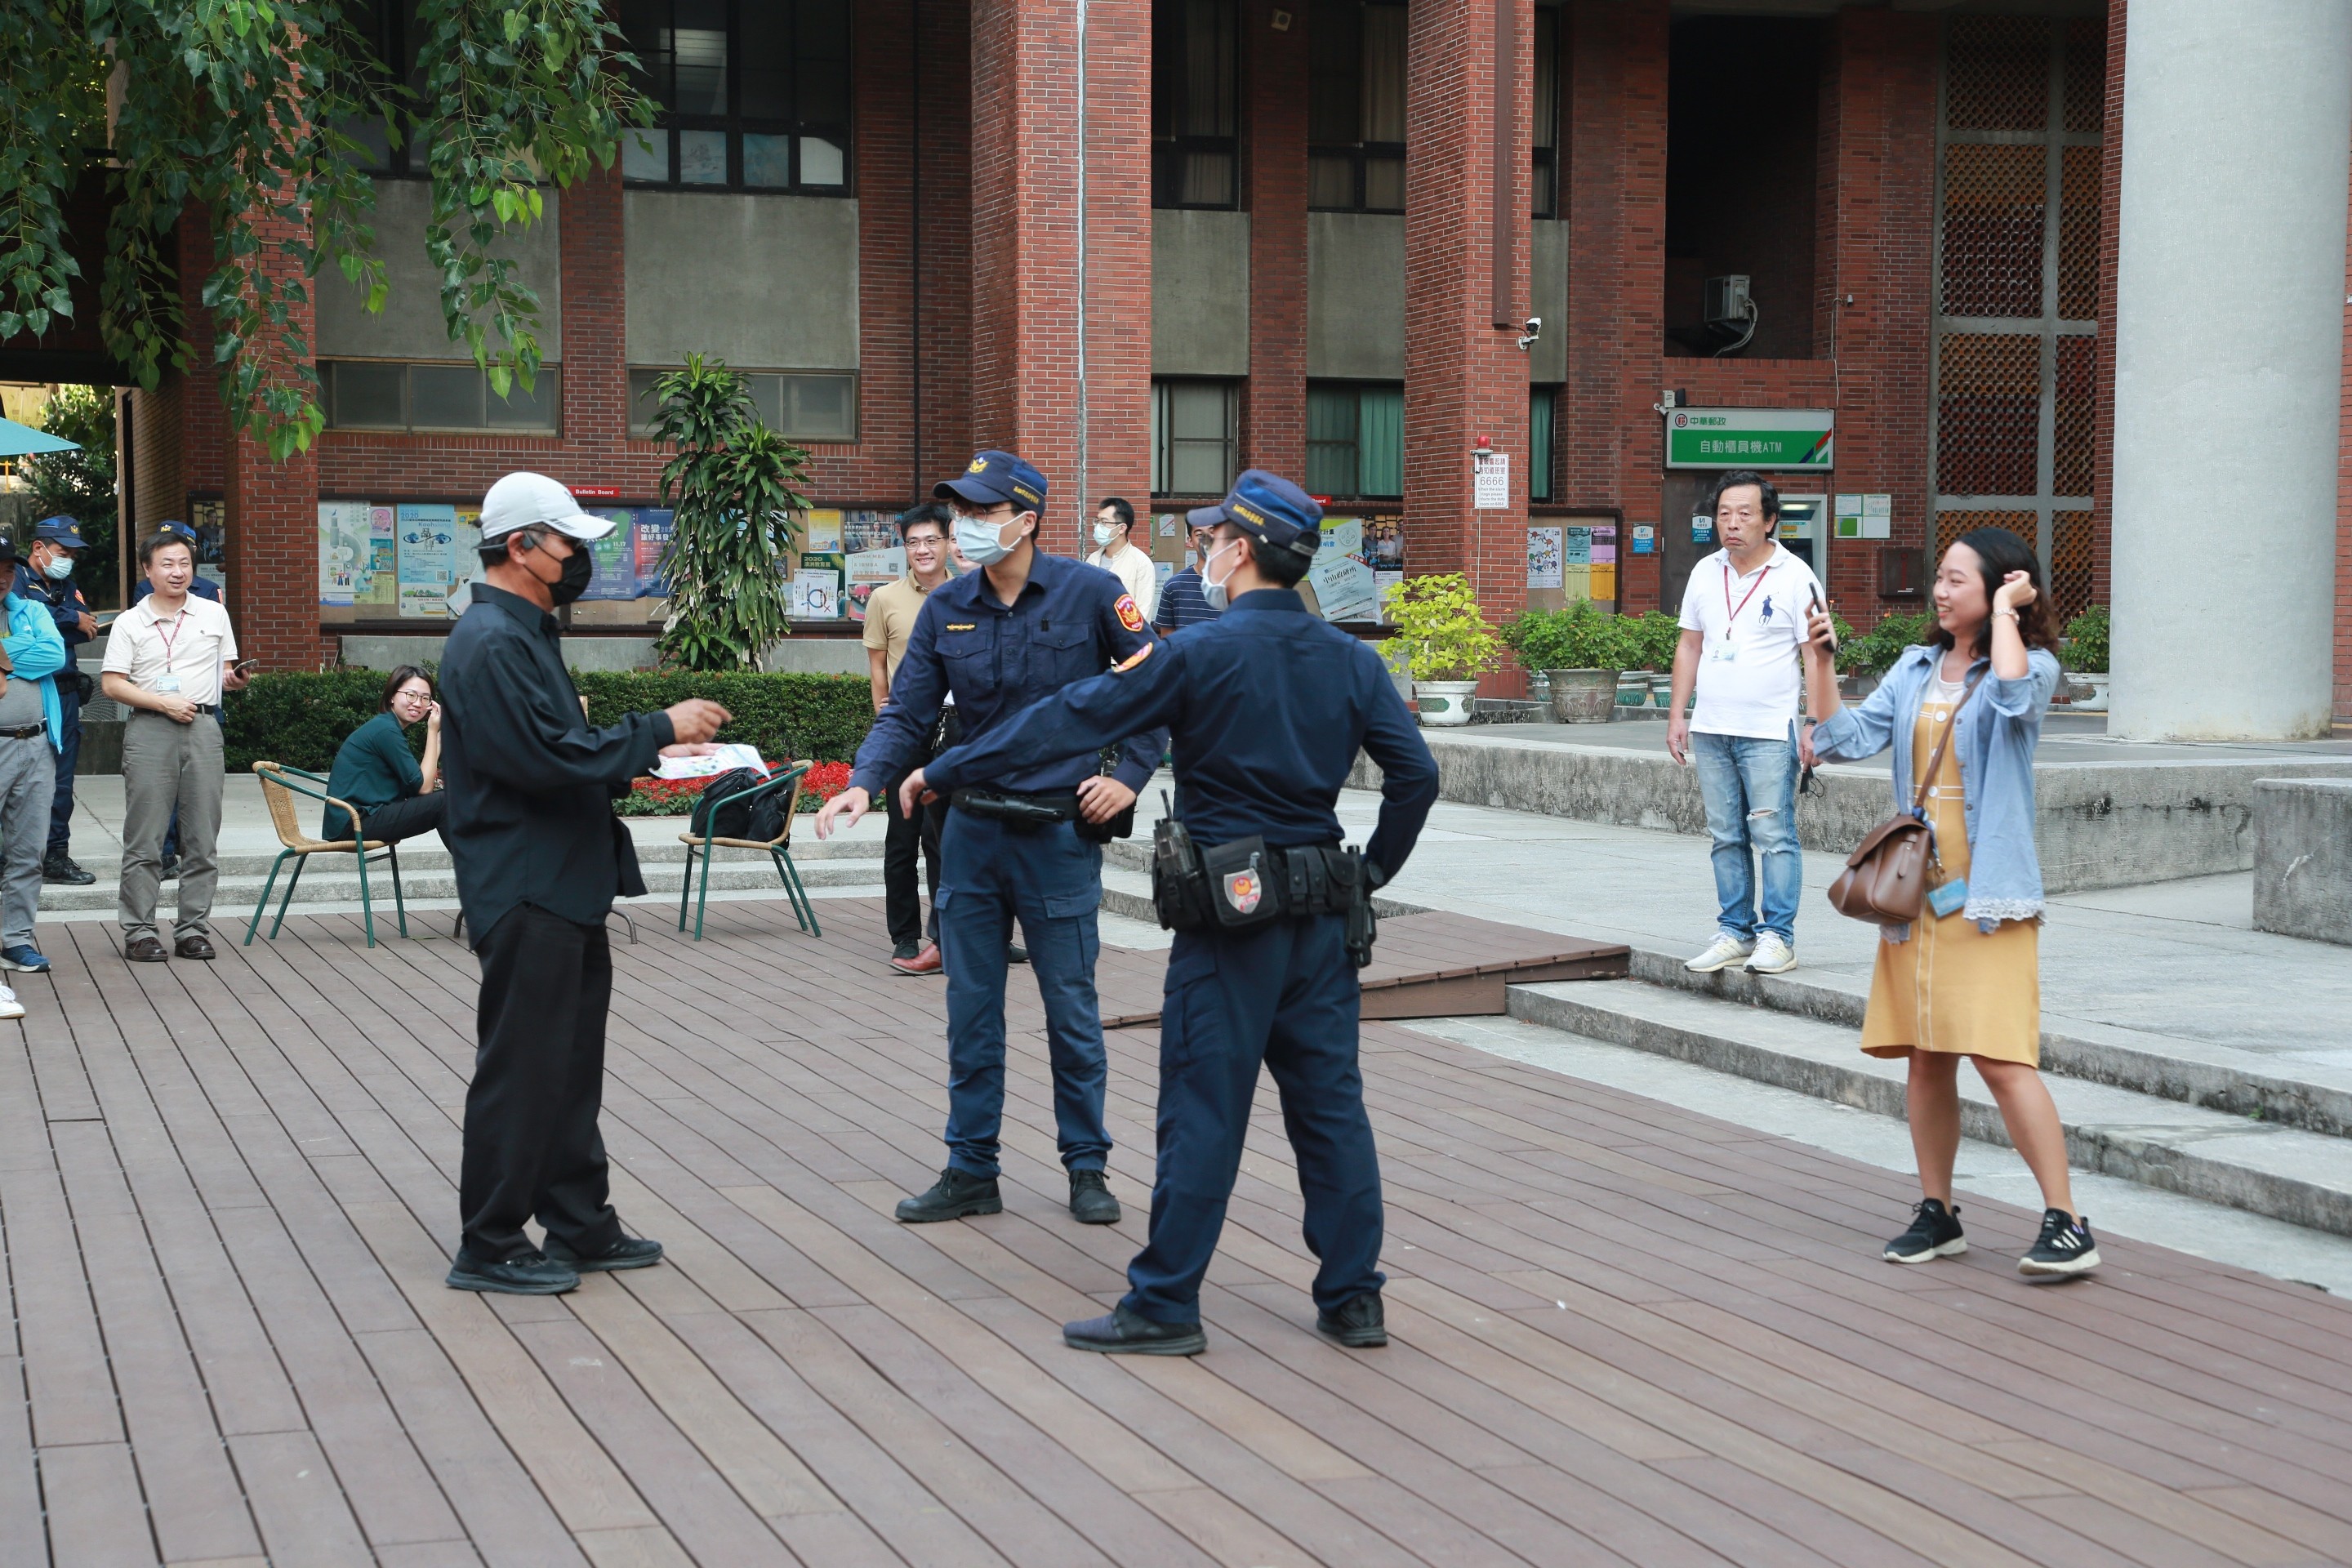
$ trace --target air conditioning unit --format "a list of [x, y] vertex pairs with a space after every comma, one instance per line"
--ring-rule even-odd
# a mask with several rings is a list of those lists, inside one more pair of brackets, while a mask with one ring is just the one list
[[1754, 316], [1749, 275], [1732, 274], [1706, 279], [1705, 288], [1705, 323], [1709, 326], [1744, 327]]

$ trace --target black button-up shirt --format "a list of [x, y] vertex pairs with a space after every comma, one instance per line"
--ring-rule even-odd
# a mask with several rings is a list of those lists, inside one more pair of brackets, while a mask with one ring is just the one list
[[[1134, 657], [1156, 641], [1142, 614], [1120, 580], [1105, 569], [1037, 552], [1026, 582], [1012, 605], [1004, 605], [981, 569], [950, 579], [927, 595], [891, 685], [890, 696], [857, 754], [851, 783], [878, 794], [922, 762], [945, 696], [952, 694], [964, 739], [975, 740], [1023, 708]], [[999, 773], [969, 781], [1027, 794], [1066, 791], [1099, 770], [1091, 759], [1058, 759], [1041, 765], [1013, 758]], [[1154, 728], [1117, 739], [1122, 756], [1113, 773], [1131, 789], [1139, 790], [1157, 768], [1165, 747], [1166, 730]]]
[[441, 834], [449, 849], [470, 940], [476, 946], [515, 906], [527, 903], [581, 924], [601, 924], [615, 896], [644, 894], [632, 838], [610, 804], [654, 765], [658, 751], [676, 738], [666, 713], [631, 714], [609, 729], [590, 729], [561, 651], [557, 619], [522, 597], [477, 582], [470, 605], [448, 637], [440, 675], [443, 766], [447, 799]]

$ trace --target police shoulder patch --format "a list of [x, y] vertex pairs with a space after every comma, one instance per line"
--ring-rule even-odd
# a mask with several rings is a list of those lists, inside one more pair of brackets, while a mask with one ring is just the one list
[[1151, 655], [1156, 644], [1148, 642], [1139, 647], [1135, 653], [1126, 659], [1116, 663], [1112, 667], [1113, 672], [1125, 672], [1132, 670]]
[[1123, 594], [1118, 599], [1114, 607], [1119, 620], [1130, 632], [1140, 634], [1146, 629], [1147, 622], [1141, 611], [1130, 595]]

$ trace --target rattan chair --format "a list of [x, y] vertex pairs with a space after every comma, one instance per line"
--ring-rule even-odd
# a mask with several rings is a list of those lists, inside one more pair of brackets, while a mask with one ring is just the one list
[[324, 776], [266, 760], [252, 764], [284, 847], [274, 863], [243, 942], [251, 945], [280, 869], [289, 857], [298, 862], [272, 924], [269, 939], [275, 941], [309, 856], [318, 853], [352, 853], [358, 868], [364, 928], [369, 947], [374, 946], [368, 868], [371, 855], [381, 851], [392, 872], [400, 935], [406, 938], [404, 902], [398, 868], [396, 845], [373, 839], [321, 840], [302, 832], [295, 797], [299, 795], [345, 810], [356, 831], [362, 816], [357, 808], [326, 793]]
[[[808, 765], [803, 763], [750, 788], [712, 801], [705, 822], [713, 822], [719, 807], [782, 790], [789, 792], [784, 802], [782, 831], [772, 840], [749, 840], [688, 832], [679, 837], [687, 847], [687, 861], [681, 889], [678, 927], [683, 931], [690, 896], [695, 911], [694, 940], [701, 938], [707, 904], [709, 867], [717, 847], [766, 850], [773, 860], [800, 928], [814, 938], [822, 935], [813, 906], [792, 859], [789, 846], [794, 822], [800, 787]], [[695, 866], [698, 851], [702, 868], [698, 895]]]

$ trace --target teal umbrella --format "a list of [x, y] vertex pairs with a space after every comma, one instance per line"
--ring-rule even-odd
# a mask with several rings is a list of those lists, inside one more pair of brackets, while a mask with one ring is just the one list
[[78, 444], [0, 417], [0, 457], [19, 457], [79, 449]]

